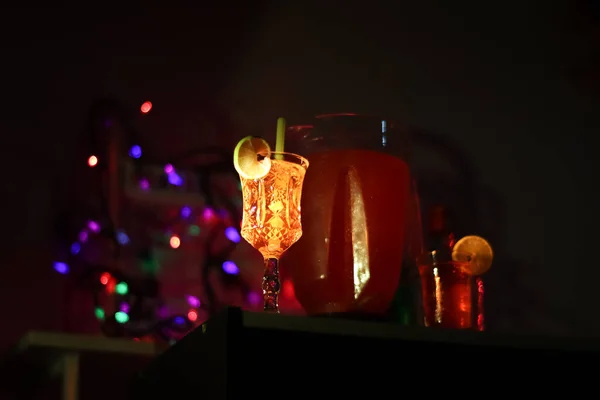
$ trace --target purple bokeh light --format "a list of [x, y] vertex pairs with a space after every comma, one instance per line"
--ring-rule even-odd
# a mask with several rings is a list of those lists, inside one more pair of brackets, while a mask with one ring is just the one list
[[233, 227], [228, 227], [227, 229], [226, 227], [225, 233], [226, 237], [231, 241], [235, 243], [239, 243], [241, 239], [239, 232]]
[[95, 233], [96, 233], [100, 232], [101, 228], [99, 224], [95, 221], [90, 220], [89, 222], [88, 220], [88, 226], [89, 230]]
[[69, 267], [66, 263], [57, 261], [56, 263], [55, 261], [53, 266], [56, 271], [61, 274], [65, 274], [69, 272]]
[[183, 183], [183, 179], [174, 171], [168, 174], [168, 179], [169, 183], [175, 186], [181, 186]]
[[181, 214], [182, 218], [189, 218], [191, 215], [192, 211], [190, 207], [186, 206], [183, 206], [181, 210]]
[[210, 207], [206, 207], [203, 212], [203, 217], [205, 220], [209, 220], [213, 218], [214, 216], [214, 212]]
[[142, 190], [146, 191], [150, 189], [150, 185], [149, 181], [145, 178], [143, 178], [139, 181], [139, 185]]
[[198, 297], [192, 295], [188, 295], [187, 297], [187, 301], [190, 306], [194, 308], [196, 308], [200, 307], [201, 303], [201, 302], [198, 298]]
[[73, 255], [77, 255], [81, 250], [81, 246], [79, 242], [74, 242], [71, 246], [71, 252]]
[[248, 295], [248, 303], [252, 305], [257, 305], [260, 303], [261, 299], [261, 295], [255, 292], [250, 292]]
[[140, 146], [139, 145], [135, 145], [130, 148], [129, 153], [130, 157], [137, 159], [139, 159], [142, 155], [142, 150]]
[[239, 269], [237, 265], [232, 261], [225, 261], [222, 265], [222, 267], [223, 271], [227, 273], [227, 274], [236, 275], [239, 273]]

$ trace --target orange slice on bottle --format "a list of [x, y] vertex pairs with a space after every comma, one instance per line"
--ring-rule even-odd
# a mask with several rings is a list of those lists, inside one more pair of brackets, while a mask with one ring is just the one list
[[253, 180], [262, 178], [267, 175], [271, 167], [271, 150], [269, 144], [263, 139], [259, 137], [247, 136], [238, 142], [234, 150], [233, 159], [234, 167], [241, 177]]
[[490, 269], [493, 259], [493, 250], [491, 246], [484, 238], [474, 235], [470, 235], [462, 238], [456, 242], [453, 248], [452, 258], [456, 261], [462, 261], [463, 255], [467, 254], [471, 256], [471, 260], [467, 267], [472, 275], [481, 275]]

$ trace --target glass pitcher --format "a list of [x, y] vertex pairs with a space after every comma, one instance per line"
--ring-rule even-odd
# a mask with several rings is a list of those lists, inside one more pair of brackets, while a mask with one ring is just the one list
[[408, 139], [406, 132], [388, 121], [378, 117], [345, 113], [320, 115], [310, 124], [289, 127], [286, 134], [286, 150], [298, 152], [306, 156], [312, 166], [305, 179], [302, 201], [303, 236], [285, 256], [286, 269], [293, 282], [297, 299], [308, 315], [328, 315], [385, 317], [396, 295], [407, 248], [413, 256], [421, 251], [416, 228], [418, 218], [415, 212], [415, 194], [407, 161]]

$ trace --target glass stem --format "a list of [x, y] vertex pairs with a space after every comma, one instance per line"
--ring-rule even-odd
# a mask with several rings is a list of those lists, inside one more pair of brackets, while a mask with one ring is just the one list
[[281, 283], [280, 285], [279, 270], [279, 260], [275, 258], [265, 258], [265, 266], [262, 286], [264, 302], [264, 311], [268, 312], [279, 313], [278, 303], [278, 299]]

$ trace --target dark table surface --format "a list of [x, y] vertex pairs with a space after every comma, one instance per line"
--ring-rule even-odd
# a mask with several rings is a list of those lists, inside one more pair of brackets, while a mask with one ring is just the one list
[[376, 322], [370, 322], [321, 317], [304, 317], [245, 312], [231, 307], [193, 331], [156, 359], [134, 379], [131, 398], [146, 398], [150, 394], [179, 390], [201, 394], [203, 398], [222, 399], [245, 398], [249, 396], [284, 395], [361, 398], [403, 393], [409, 390], [421, 390], [424, 394], [479, 393], [495, 393], [519, 386], [538, 392], [556, 393], [558, 386], [569, 383], [571, 390], [578, 390], [595, 383], [593, 375], [600, 358], [600, 340], [499, 335], [487, 332], [437, 330]]

